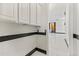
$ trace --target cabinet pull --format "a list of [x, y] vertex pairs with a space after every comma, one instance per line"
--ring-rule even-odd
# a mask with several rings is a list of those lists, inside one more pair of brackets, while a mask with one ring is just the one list
[[69, 48], [69, 46], [66, 39], [64, 39], [65, 42], [67, 47]]

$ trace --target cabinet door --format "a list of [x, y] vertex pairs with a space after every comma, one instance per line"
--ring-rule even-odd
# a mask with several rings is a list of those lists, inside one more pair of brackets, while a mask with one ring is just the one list
[[42, 5], [41, 4], [37, 4], [37, 26], [38, 24], [40, 27], [42, 19], [42, 13], [43, 15], [42, 10]]
[[65, 56], [68, 55], [68, 50], [69, 46], [67, 41], [66, 38], [65, 34], [54, 34], [56, 35], [55, 40], [55, 47], [56, 55], [62, 55], [60, 56], [65, 55]]
[[[18, 21], [17, 18], [17, 4], [15, 3], [0, 3], [0, 21], [4, 21], [3, 20], [8, 22], [11, 21], [14, 22], [12, 21], [16, 22]], [[9, 20], [9, 21], [8, 21], [8, 20]]]
[[36, 19], [37, 15], [36, 14], [36, 4], [35, 3], [31, 3], [30, 6], [30, 24], [35, 25], [36, 25], [36, 21], [37, 23]]
[[29, 24], [29, 3], [20, 3], [19, 6], [19, 22], [23, 24]]

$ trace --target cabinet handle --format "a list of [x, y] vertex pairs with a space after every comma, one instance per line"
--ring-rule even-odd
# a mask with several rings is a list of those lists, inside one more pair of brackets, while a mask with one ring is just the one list
[[67, 47], [69, 48], [69, 46], [66, 39], [64, 39], [65, 42]]

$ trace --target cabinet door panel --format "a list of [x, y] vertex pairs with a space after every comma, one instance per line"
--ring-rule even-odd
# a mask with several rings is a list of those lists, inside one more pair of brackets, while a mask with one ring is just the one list
[[36, 21], [37, 23], [36, 19], [37, 15], [36, 14], [36, 4], [35, 3], [31, 3], [30, 6], [30, 18], [31, 16], [30, 20], [30, 24], [36, 25]]
[[29, 24], [29, 3], [23, 3], [19, 4], [19, 22], [22, 23]]
[[15, 3], [0, 3], [0, 17], [1, 19], [5, 19], [7, 21], [8, 20], [13, 21], [17, 21], [17, 4]]
[[68, 50], [69, 46], [68, 48], [68, 42], [66, 40], [66, 36], [63, 34], [56, 34], [55, 45], [55, 49], [58, 51], [56, 53], [60, 54], [58, 55], [63, 55], [64, 52], [64, 56], [66, 54], [68, 54]]
[[42, 6], [39, 4], [37, 4], [37, 25], [41, 25], [42, 17]]

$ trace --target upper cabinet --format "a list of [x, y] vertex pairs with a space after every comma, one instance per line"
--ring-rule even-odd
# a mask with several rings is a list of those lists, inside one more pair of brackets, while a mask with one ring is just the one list
[[29, 3], [20, 3], [19, 6], [19, 23], [24, 24], [29, 24], [29, 14], [30, 16], [29, 11]]
[[39, 25], [41, 25], [42, 15], [42, 10], [43, 12], [42, 5], [41, 4], [37, 4], [37, 25], [41, 26]]
[[19, 9], [19, 23], [22, 24], [27, 24], [37, 26], [39, 26], [40, 21], [39, 21], [41, 17], [39, 16], [41, 16], [41, 12], [40, 5], [34, 3], [28, 4], [30, 3], [20, 3], [19, 5], [18, 3]]
[[[12, 21], [12, 22], [18, 22], [18, 17], [17, 17], [17, 4], [16, 3], [0, 3], [0, 21], [7, 21], [8, 22]], [[9, 21], [8, 21], [9, 20]]]
[[37, 9], [36, 5], [38, 4], [32, 3], [30, 5], [30, 24], [35, 25], [37, 25], [37, 17], [36, 19], [37, 15], [37, 11], [36, 7]]
[[42, 13], [42, 11], [43, 9], [41, 4], [33, 3], [0, 3], [0, 23], [2, 21], [6, 22], [5, 21], [10, 23], [11, 22], [15, 22], [21, 24], [26, 24], [30, 25], [39, 26], [41, 25]]

